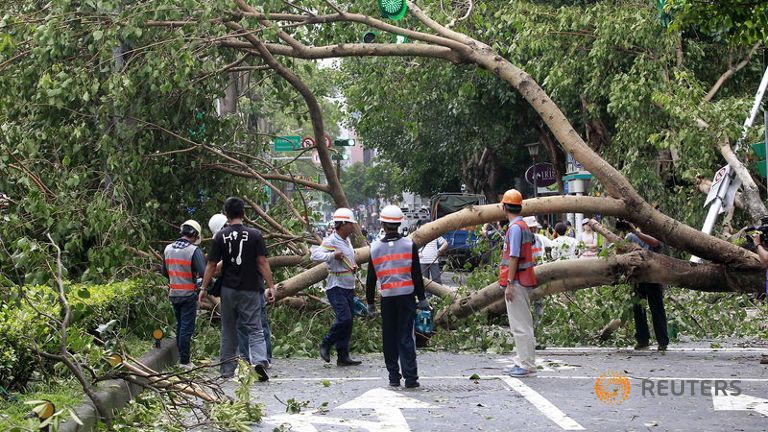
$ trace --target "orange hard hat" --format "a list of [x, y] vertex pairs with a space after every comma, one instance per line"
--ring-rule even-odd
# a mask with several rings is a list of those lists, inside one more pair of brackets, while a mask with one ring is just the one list
[[518, 205], [522, 205], [523, 197], [519, 191], [515, 189], [510, 189], [505, 192], [501, 201], [502, 204]]

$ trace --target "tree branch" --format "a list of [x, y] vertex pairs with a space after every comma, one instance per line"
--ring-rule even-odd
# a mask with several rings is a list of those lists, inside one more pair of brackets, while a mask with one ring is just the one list
[[761, 45], [761, 42], [757, 42], [752, 48], [744, 59], [734, 66], [732, 64], [718, 79], [702, 100], [702, 103], [711, 101], [720, 89], [728, 79], [732, 78], [735, 74], [748, 65], [755, 53]]

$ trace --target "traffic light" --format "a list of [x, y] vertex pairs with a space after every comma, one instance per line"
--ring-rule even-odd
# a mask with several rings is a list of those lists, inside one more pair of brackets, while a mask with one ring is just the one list
[[[382, 38], [379, 31], [374, 30], [370, 30], [362, 33], [362, 39], [363, 43], [382, 43]], [[408, 43], [409, 39], [405, 36], [393, 34], [391, 34], [390, 42], [395, 44]]]
[[344, 138], [346, 139], [337, 139], [333, 141], [333, 145], [335, 146], [344, 147], [351, 147], [355, 146], [356, 142], [354, 139]]
[[362, 39], [364, 43], [372, 43], [376, 42], [377, 36], [378, 38], [379, 32], [378, 31], [374, 31], [370, 30], [363, 33]]
[[406, 0], [378, 0], [378, 4], [382, 17], [396, 21], [401, 20], [406, 14], [408, 9]]

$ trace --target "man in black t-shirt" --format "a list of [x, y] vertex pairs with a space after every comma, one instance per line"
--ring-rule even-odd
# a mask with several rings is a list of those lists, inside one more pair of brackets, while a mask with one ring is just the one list
[[251, 363], [262, 381], [268, 381], [266, 370], [268, 363], [265, 341], [261, 321], [261, 312], [264, 305], [264, 286], [266, 281], [268, 288], [266, 297], [269, 302], [273, 302], [275, 298], [275, 289], [267, 256], [266, 246], [260, 231], [242, 226], [244, 214], [244, 202], [240, 198], [230, 197], [225, 201], [224, 212], [228, 219], [229, 227], [223, 229], [214, 235], [199, 300], [204, 300], [218, 261], [223, 261], [221, 299], [221, 363], [220, 372], [223, 377], [232, 377], [236, 368], [237, 324], [248, 333], [248, 351], [245, 355], [247, 360]]

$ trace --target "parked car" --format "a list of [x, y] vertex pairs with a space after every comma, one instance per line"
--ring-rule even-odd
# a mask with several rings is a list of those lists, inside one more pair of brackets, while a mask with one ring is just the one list
[[[472, 253], [472, 249], [476, 246], [478, 239], [476, 226], [470, 226], [446, 232], [443, 236], [449, 245], [447, 253], [449, 261], [454, 260], [461, 266], [467, 262], [471, 263]], [[459, 211], [468, 206], [473, 205], [483, 205], [487, 202], [484, 195], [453, 193], [441, 193], [434, 196], [431, 201], [432, 214], [432, 220], [436, 220]]]

